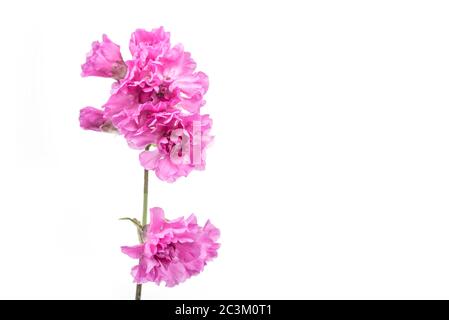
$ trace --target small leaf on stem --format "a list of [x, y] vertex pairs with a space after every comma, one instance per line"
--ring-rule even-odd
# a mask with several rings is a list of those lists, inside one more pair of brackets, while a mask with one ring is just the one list
[[138, 219], [134, 218], [125, 217], [118, 219], [121, 220], [126, 220], [131, 221], [141, 232], [143, 229], [143, 227]]

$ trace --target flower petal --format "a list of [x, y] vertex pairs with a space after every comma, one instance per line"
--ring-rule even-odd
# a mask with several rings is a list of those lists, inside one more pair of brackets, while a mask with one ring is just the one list
[[139, 159], [141, 164], [145, 169], [150, 170], [154, 170], [157, 166], [160, 158], [160, 154], [158, 150], [155, 150], [151, 151], [144, 151], [140, 154]]
[[130, 257], [134, 259], [139, 259], [143, 255], [144, 245], [142, 244], [134, 246], [123, 246], [121, 247], [121, 251], [126, 254]]

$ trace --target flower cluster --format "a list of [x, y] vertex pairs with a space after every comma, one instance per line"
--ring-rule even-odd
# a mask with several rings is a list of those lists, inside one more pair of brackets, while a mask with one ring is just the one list
[[208, 76], [202, 72], [196, 71], [196, 64], [189, 52], [186, 52], [181, 44], [170, 46], [170, 34], [161, 27], [149, 32], [139, 28], [132, 34], [129, 45], [132, 58], [127, 61], [123, 60], [119, 46], [113, 42], [104, 34], [102, 42], [94, 42], [85, 62], [82, 66], [82, 76], [96, 76], [116, 79], [112, 86], [111, 96], [101, 109], [86, 107], [80, 111], [80, 124], [83, 129], [107, 132], [116, 132], [123, 135], [130, 147], [141, 150], [140, 157], [140, 164], [148, 170], [153, 170], [162, 181], [173, 182], [181, 176], [186, 176], [194, 169], [204, 170], [205, 162], [205, 148], [209, 145], [213, 138], [209, 133], [212, 123], [209, 115], [201, 115], [200, 110], [205, 103], [204, 96], [208, 89]]
[[[202, 170], [205, 166], [205, 149], [211, 142], [213, 138], [209, 133], [212, 125], [209, 115], [201, 114], [201, 107], [205, 105], [204, 96], [208, 89], [208, 76], [202, 72], [196, 71], [196, 63], [180, 43], [174, 46], [170, 45], [170, 34], [161, 27], [149, 32], [139, 28], [132, 34], [129, 46], [132, 58], [125, 62], [118, 45], [114, 43], [104, 34], [102, 42], [93, 42], [91, 51], [82, 67], [82, 76], [95, 76], [115, 79], [112, 85], [111, 95], [101, 109], [86, 107], [80, 110], [79, 124], [83, 129], [104, 132], [114, 132], [123, 136], [130, 147], [141, 151], [139, 158], [141, 165], [147, 170], [153, 170], [158, 178], [164, 181], [173, 182], [182, 176], [186, 176], [194, 169]], [[207, 262], [217, 257], [219, 230], [208, 221], [203, 227], [197, 224], [196, 218], [193, 214], [186, 219], [182, 217], [171, 221], [165, 219], [163, 209], [155, 207], [150, 210], [150, 224], [142, 225], [137, 219], [123, 218], [132, 221], [138, 229], [140, 244], [131, 247], [123, 246], [121, 251], [140, 262], [131, 271], [137, 285], [136, 299], [140, 299], [141, 290], [137, 290], [145, 282], [165, 283], [167, 287], [172, 287], [201, 272]], [[144, 206], [142, 221], [147, 221], [147, 192], [148, 186], [147, 171], [145, 171]]]
[[155, 207], [150, 210], [150, 224], [143, 228], [143, 243], [132, 247], [122, 246], [122, 252], [135, 259], [139, 259], [139, 264], [132, 268], [132, 274], [136, 283], [141, 284], [147, 282], [154, 282], [158, 284], [165, 282], [166, 286], [172, 287], [201, 272], [208, 261], [216, 257], [219, 246], [217, 240], [220, 234], [217, 228], [207, 221], [204, 227], [198, 226], [196, 218], [193, 214], [186, 219], [182, 217], [171, 221], [165, 219], [163, 209]]

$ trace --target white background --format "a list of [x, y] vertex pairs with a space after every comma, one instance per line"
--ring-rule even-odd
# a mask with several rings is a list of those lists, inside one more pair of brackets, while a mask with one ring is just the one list
[[209, 217], [222, 231], [220, 255], [200, 275], [173, 289], [146, 284], [142, 293], [145, 299], [254, 298], [278, 299], [353, 298], [449, 298], [449, 169], [449, 18], [449, 3], [442, 1], [143, 1], [4, 1], [0, 3], [1, 63], [0, 270], [0, 298], [87, 299], [131, 299], [135, 291], [129, 271], [135, 261], [120, 253], [120, 245], [137, 243], [135, 231], [130, 223], [118, 221], [119, 216], [141, 216], [142, 169], [138, 161], [138, 152], [128, 148], [122, 137], [83, 131], [78, 126], [78, 109], [88, 105], [99, 107], [107, 100], [111, 80], [78, 76], [91, 43], [104, 33], [121, 46], [124, 57], [129, 59], [128, 44], [130, 33], [137, 28], [149, 29], [162, 25], [172, 33], [173, 43], [182, 42], [211, 80], [204, 112], [210, 113], [214, 121], [215, 144], [208, 151], [208, 168], [170, 185], [150, 176], [150, 206], [163, 206], [169, 219], [195, 212], [203, 223]]

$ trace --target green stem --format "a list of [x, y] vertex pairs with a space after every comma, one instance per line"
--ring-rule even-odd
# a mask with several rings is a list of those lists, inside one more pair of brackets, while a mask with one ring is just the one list
[[141, 300], [142, 284], [137, 284], [136, 287], [135, 300]]
[[144, 182], [143, 201], [143, 205], [142, 222], [142, 226], [145, 227], [147, 223], [148, 204], [148, 170], [145, 169], [144, 172]]
[[[143, 233], [145, 230], [145, 226], [147, 225], [148, 205], [148, 170], [144, 169], [144, 178], [143, 199], [143, 206], [142, 221]], [[137, 284], [136, 287], [135, 300], [141, 300], [142, 284]], [[145, 150], [149, 150], [149, 146], [145, 148]]]

